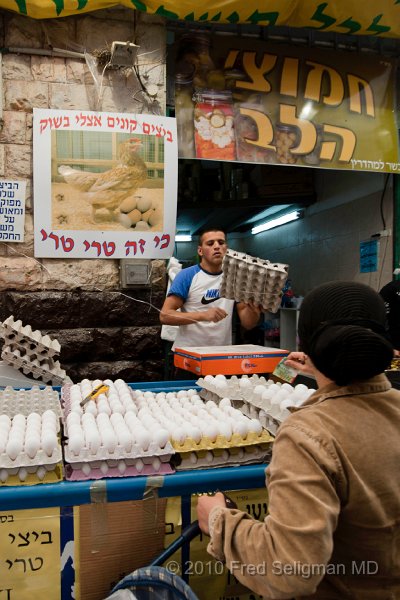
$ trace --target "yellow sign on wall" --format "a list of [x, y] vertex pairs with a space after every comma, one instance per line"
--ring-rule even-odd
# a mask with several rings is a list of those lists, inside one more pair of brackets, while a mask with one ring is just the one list
[[315, 48], [292, 46], [233, 36], [214, 37], [205, 33], [184, 33], [175, 43], [175, 113], [177, 120], [179, 156], [189, 158], [290, 165], [378, 172], [396, 172], [400, 170], [398, 137], [394, 93], [396, 65], [391, 59], [370, 56], [367, 60], [359, 54]]
[[31, 600], [35, 598], [46, 598], [46, 600], [61, 600], [61, 580], [60, 573], [61, 569], [60, 552], [60, 508], [47, 508], [41, 509], [0, 512], [0, 598], [7, 600]]
[[316, 0], [289, 0], [284, 3], [273, 0], [249, 0], [245, 3], [241, 0], [214, 0], [207, 3], [187, 0], [122, 0], [118, 2], [110, 0], [0, 0], [0, 8], [5, 8], [36, 19], [63, 17], [121, 5], [125, 7], [159, 15], [171, 19], [179, 19], [188, 21], [215, 22], [235, 24], [240, 23], [273, 26], [309, 27], [322, 31], [332, 31], [344, 34], [371, 35], [385, 37], [400, 37], [400, 2], [393, 0], [382, 0], [378, 3], [371, 0], [363, 2], [356, 0], [331, 0], [327, 2]]

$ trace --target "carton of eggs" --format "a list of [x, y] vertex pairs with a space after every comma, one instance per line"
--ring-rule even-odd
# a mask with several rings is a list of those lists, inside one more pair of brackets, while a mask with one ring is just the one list
[[3, 412], [0, 416], [0, 482], [4, 484], [16, 485], [21, 482], [36, 483], [43, 481], [47, 472], [53, 472], [54, 477], [49, 478], [54, 481], [61, 478], [61, 472], [62, 452], [58, 434], [60, 429], [59, 416], [52, 410], [48, 409], [41, 413], [31, 412], [27, 415], [20, 413], [10, 416]]

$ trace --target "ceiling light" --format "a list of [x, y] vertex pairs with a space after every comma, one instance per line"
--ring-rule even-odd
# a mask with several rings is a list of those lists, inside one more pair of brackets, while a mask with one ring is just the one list
[[252, 228], [250, 232], [254, 235], [263, 231], [267, 231], [268, 230], [290, 222], [295, 220], [301, 217], [301, 212], [297, 210], [292, 212], [285, 214], [281, 216], [265, 222]]
[[192, 240], [192, 236], [189, 234], [185, 234], [181, 233], [183, 234], [176, 234], [175, 237], [175, 242], [191, 242]]

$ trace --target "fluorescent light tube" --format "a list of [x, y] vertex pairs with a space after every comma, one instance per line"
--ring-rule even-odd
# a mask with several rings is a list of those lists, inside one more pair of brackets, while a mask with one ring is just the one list
[[268, 230], [290, 222], [300, 218], [300, 214], [298, 210], [291, 212], [271, 220], [267, 221], [262, 224], [256, 226], [251, 229], [251, 233], [254, 235], [263, 231], [267, 231]]
[[191, 242], [192, 240], [192, 236], [189, 234], [176, 234], [175, 238], [175, 242]]

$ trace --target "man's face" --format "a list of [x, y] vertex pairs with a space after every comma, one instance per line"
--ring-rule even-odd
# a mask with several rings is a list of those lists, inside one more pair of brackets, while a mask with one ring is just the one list
[[203, 234], [201, 243], [198, 247], [198, 253], [202, 260], [202, 264], [207, 264], [215, 266], [221, 266], [223, 258], [227, 250], [227, 246], [224, 232], [220, 231], [210, 231]]

